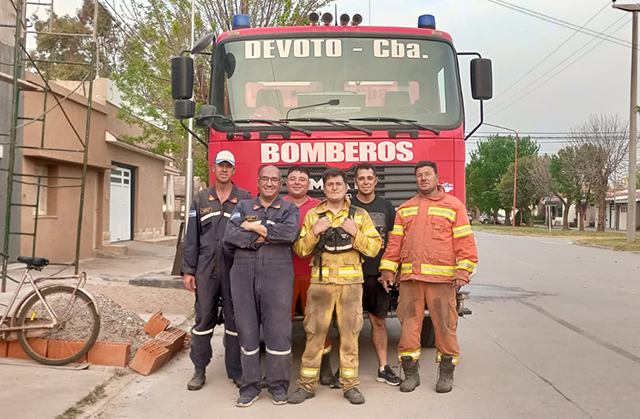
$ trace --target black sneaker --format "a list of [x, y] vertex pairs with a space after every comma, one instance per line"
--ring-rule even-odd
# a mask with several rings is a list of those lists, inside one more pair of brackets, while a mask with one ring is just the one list
[[238, 407], [248, 407], [250, 406], [261, 397], [260, 396], [259, 394], [254, 396], [246, 395], [241, 395], [237, 400], [235, 404]]
[[339, 379], [340, 377], [340, 370], [338, 369], [333, 376], [330, 384], [330, 388], [337, 389], [341, 388], [341, 384]]
[[388, 364], [384, 366], [383, 372], [378, 370], [378, 373], [376, 379], [377, 382], [385, 383], [392, 386], [396, 386], [401, 385], [402, 381]]
[[287, 393], [279, 393], [272, 395], [272, 403], [275, 405], [283, 405], [288, 403], [288, 397]]

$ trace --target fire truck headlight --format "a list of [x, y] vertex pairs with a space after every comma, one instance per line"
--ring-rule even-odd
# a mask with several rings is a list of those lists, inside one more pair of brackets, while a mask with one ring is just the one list
[[318, 23], [320, 19], [319, 15], [315, 12], [311, 12], [308, 17], [312, 26], [317, 26]]
[[359, 14], [354, 14], [352, 18], [351, 25], [353, 26], [357, 26], [361, 24], [363, 20], [362, 16]]
[[341, 26], [346, 26], [348, 25], [350, 20], [350, 17], [347, 13], [340, 15], [339, 21]]
[[325, 12], [322, 16], [322, 18], [321, 18], [324, 24], [327, 26], [331, 24], [333, 20], [333, 17], [331, 13], [327, 12]]
[[242, 14], [237, 14], [239, 15], [234, 15], [232, 21], [232, 28], [233, 30], [240, 29], [250, 28], [250, 18], [248, 15]]
[[418, 26], [419, 28], [430, 29], [436, 29], [436, 24], [434, 15], [426, 14], [424, 15], [419, 16], [418, 21]]

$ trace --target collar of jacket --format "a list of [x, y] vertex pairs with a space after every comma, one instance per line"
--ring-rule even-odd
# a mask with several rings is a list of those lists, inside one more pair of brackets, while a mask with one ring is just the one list
[[[227, 201], [234, 203], [237, 203], [239, 198], [238, 195], [238, 188], [233, 181], [231, 181], [232, 187], [232, 189], [228, 198]], [[214, 200], [219, 200], [216, 189], [215, 184], [210, 187], [210, 196], [214, 197], [213, 201]], [[212, 201], [211, 198], [210, 201]]]
[[[341, 217], [343, 212], [347, 214], [344, 214], [345, 218], [348, 214], [349, 208], [351, 204], [351, 201], [346, 195], [344, 199], [345, 201], [343, 207], [335, 216], [336, 217]], [[328, 202], [326, 198], [325, 200], [323, 200], [318, 204], [316, 208], [316, 212], [319, 214], [327, 212], [331, 212], [328, 207]]]
[[[253, 209], [256, 210], [263, 207], [263, 206], [260, 200], [260, 195], [257, 196], [257, 197], [253, 199]], [[275, 201], [268, 207], [271, 207], [277, 209], [281, 208], [282, 204], [282, 199], [281, 197], [277, 197]]]
[[437, 196], [428, 198], [422, 198], [419, 194], [420, 198], [420, 199], [427, 200], [439, 201], [445, 197], [446, 193], [441, 185], [439, 185], [438, 184], [437, 189], [440, 193]]

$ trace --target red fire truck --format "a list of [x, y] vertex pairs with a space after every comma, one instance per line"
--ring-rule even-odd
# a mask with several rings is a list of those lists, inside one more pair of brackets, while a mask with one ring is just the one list
[[[311, 26], [251, 28], [248, 15], [234, 16], [233, 29], [218, 36], [211, 57], [211, 86], [209, 104], [201, 106], [195, 125], [209, 127], [208, 150], [210, 160], [221, 150], [230, 150], [236, 157], [237, 171], [233, 181], [256, 194], [258, 168], [264, 164], [275, 164], [285, 172], [289, 166], [300, 164], [310, 166], [312, 174], [312, 195], [321, 196], [321, 174], [326, 167], [340, 167], [353, 177], [353, 167], [362, 161], [376, 164], [380, 180], [377, 193], [398, 205], [416, 194], [414, 164], [421, 160], [432, 160], [438, 163], [441, 183], [447, 191], [465, 202], [465, 145], [463, 100], [458, 60], [459, 55], [477, 55], [471, 62], [471, 95], [481, 103], [492, 96], [491, 62], [476, 53], [458, 53], [450, 35], [435, 28], [435, 18], [430, 15], [419, 16], [417, 28], [364, 26], [360, 15], [340, 17], [340, 25], [332, 25], [333, 16], [326, 12], [321, 18], [315, 13], [310, 15]], [[193, 117], [195, 106], [191, 100], [193, 81], [193, 61], [188, 55], [172, 59], [172, 89], [176, 104], [176, 118], [184, 119]], [[212, 35], [199, 41], [190, 54], [200, 53], [214, 41]]]
[[[433, 15], [420, 15], [417, 28], [362, 26], [360, 15], [340, 16], [340, 25], [331, 25], [333, 18], [328, 12], [321, 17], [314, 13], [309, 16], [312, 26], [251, 28], [248, 16], [240, 15], [233, 18], [233, 30], [220, 34], [211, 53], [203, 51], [214, 42], [213, 34], [202, 38], [192, 50], [172, 59], [172, 93], [175, 100], [175, 116], [185, 128], [184, 120], [195, 116], [195, 103], [191, 100], [193, 88], [193, 59], [186, 53], [211, 55], [211, 85], [209, 104], [201, 105], [195, 125], [209, 129], [208, 142], [200, 141], [207, 146], [210, 160], [221, 150], [230, 150], [236, 157], [235, 183], [257, 195], [257, 170], [264, 164], [275, 164], [284, 172], [293, 165], [310, 166], [312, 177], [310, 195], [322, 198], [321, 174], [328, 167], [338, 167], [347, 171], [351, 188], [355, 165], [361, 162], [374, 163], [380, 179], [376, 193], [398, 205], [417, 194], [413, 165], [420, 160], [432, 160], [438, 164], [441, 183], [446, 191], [465, 202], [465, 141], [482, 123], [483, 100], [492, 98], [491, 62], [478, 54], [457, 52], [449, 34], [436, 29]], [[480, 102], [480, 121], [465, 138], [463, 99], [458, 60], [461, 55], [478, 56], [471, 60], [471, 95]], [[421, 336], [423, 346], [433, 346], [436, 339], [430, 319], [425, 319]], [[458, 311], [460, 315], [469, 314], [464, 307], [465, 292], [458, 292]]]

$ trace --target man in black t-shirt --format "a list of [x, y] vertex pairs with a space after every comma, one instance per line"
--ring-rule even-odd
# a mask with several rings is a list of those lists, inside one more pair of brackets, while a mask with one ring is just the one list
[[380, 261], [386, 247], [389, 232], [393, 230], [395, 211], [393, 204], [384, 198], [375, 195], [375, 187], [379, 181], [374, 166], [368, 163], [363, 163], [356, 168], [355, 181], [358, 192], [352, 200], [352, 205], [365, 209], [369, 214], [383, 240], [382, 248], [375, 258], [365, 258], [363, 265], [364, 280], [363, 289], [363, 309], [368, 312], [372, 328], [372, 339], [379, 362], [378, 374], [376, 380], [395, 386], [400, 384], [401, 380], [387, 363], [387, 343], [386, 316], [390, 306], [390, 296], [379, 281], [380, 275], [379, 269]]

